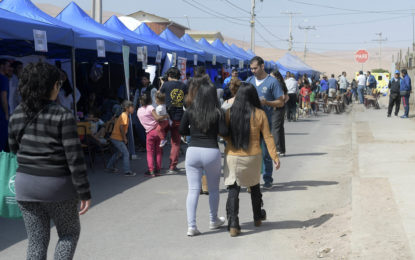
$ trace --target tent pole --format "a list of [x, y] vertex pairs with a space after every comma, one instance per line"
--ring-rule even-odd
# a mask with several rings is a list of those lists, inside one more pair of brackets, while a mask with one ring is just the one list
[[76, 88], [77, 90], [76, 83], [76, 68], [75, 53], [75, 49], [73, 46], [72, 51], [72, 57], [71, 61], [72, 65], [72, 74], [73, 90], [72, 94], [73, 98], [74, 110], [73, 109], [75, 118], [77, 118], [77, 112], [76, 95]]

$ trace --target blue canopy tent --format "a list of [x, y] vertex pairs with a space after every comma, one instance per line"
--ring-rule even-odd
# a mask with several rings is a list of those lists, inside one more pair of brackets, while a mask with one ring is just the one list
[[236, 44], [232, 44], [229, 46], [233, 49], [238, 50], [250, 59], [252, 59], [255, 55], [250, 53], [242, 48], [235, 45]]
[[117, 16], [113, 15], [104, 23], [104, 26], [109, 29], [113, 31], [115, 31], [119, 34], [127, 37], [136, 39], [146, 44], [147, 46], [148, 56], [151, 57], [156, 57], [159, 48], [157, 44], [153, 42], [151, 42], [151, 39], [147, 39], [138, 34], [133, 32], [126, 27], [118, 18]]
[[190, 35], [186, 34], [182, 36], [181, 41], [182, 41], [190, 46], [201, 49], [201, 50], [205, 51], [207, 57], [206, 58], [208, 61], [212, 61], [213, 54], [214, 55], [216, 56], [216, 61], [219, 63], [226, 64], [227, 60], [227, 57], [225, 57], [220, 53], [212, 48], [209, 48], [203, 45], [197, 43]]
[[182, 41], [172, 32], [167, 27], [159, 36], [164, 39], [168, 41], [184, 48], [185, 48], [187, 53], [192, 55], [187, 55], [189, 60], [192, 59], [194, 54], [197, 54], [200, 61], [204, 62], [206, 58], [206, 54], [205, 51], [204, 51], [199, 48], [193, 47], [187, 44]]
[[250, 56], [248, 56], [248, 54], [238, 48], [239, 47], [234, 46], [236, 47], [232, 47], [227, 43], [223, 43], [223, 44], [225, 47], [226, 48], [230, 51], [235, 53], [242, 57], [245, 57], [243, 58], [247, 61], [250, 60]]
[[276, 63], [280, 72], [284, 77], [288, 71], [292, 73], [297, 77], [300, 75], [306, 74], [314, 77], [320, 74], [319, 72], [313, 69], [302, 61], [298, 57], [293, 55], [289, 53], [286, 53], [283, 57], [279, 59]]
[[41, 30], [46, 32], [48, 43], [48, 51], [47, 56], [52, 57], [70, 57], [70, 50], [73, 44], [74, 40], [72, 31], [70, 29], [64, 28], [30, 19], [0, 8], [0, 23], [2, 27], [0, 31], [0, 54], [4, 55], [21, 56], [35, 54], [34, 37], [33, 29]]
[[72, 46], [79, 49], [83, 49], [96, 50], [97, 46], [96, 40], [99, 39], [105, 40], [106, 48], [109, 51], [121, 53], [122, 40], [109, 38], [91, 31], [87, 31], [83, 29], [72, 25], [72, 21], [68, 24], [50, 16], [39, 9], [29, 0], [4, 0], [0, 2], [0, 8], [2, 8], [9, 11], [34, 20], [72, 30], [74, 39]]
[[[76, 3], [72, 2], [66, 6], [56, 18], [64, 22], [72, 24], [73, 26], [80, 27], [86, 30], [101, 34], [106, 37], [111, 39], [115, 39], [122, 42], [123, 44], [131, 47], [131, 52], [136, 54], [136, 47], [138, 46], [149, 45], [149, 43], [143, 41], [120, 33], [114, 30], [108, 28], [99, 23], [94, 20], [87, 14], [76, 4]], [[150, 46], [152, 48], [156, 48], [154, 45]]]
[[225, 47], [225, 45], [218, 39], [216, 39], [211, 45], [216, 48], [224, 52], [229, 53], [227, 54], [239, 60], [246, 60], [246, 58], [237, 53], [234, 52]]
[[[156, 44], [160, 46], [160, 48], [168, 50], [170, 52], [176, 52], [178, 56], [181, 56], [186, 57], [186, 49], [182, 47], [168, 41], [162, 38], [153, 31], [144, 23], [143, 23], [135, 29], [134, 32], [147, 39], [153, 43], [158, 43]], [[165, 56], [165, 53], [163, 53], [163, 56]]]
[[231, 64], [233, 65], [237, 64], [237, 61], [235, 57], [229, 53], [227, 52], [225, 52], [211, 45], [205, 38], [201, 38], [198, 43], [200, 45], [206, 48], [212, 52], [213, 53], [215, 52], [221, 55], [226, 58], [231, 60]]
[[250, 49], [249, 48], [246, 52], [251, 55], [252, 55], [252, 57], [256, 56], [256, 54]]

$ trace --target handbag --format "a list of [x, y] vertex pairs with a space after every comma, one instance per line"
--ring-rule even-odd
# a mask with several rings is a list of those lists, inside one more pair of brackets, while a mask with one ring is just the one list
[[20, 218], [22, 215], [17, 204], [14, 184], [15, 182], [16, 170], [18, 166], [17, 159], [16, 155], [11, 153], [1, 152], [0, 155], [0, 209], [0, 216], [7, 218]]
[[[15, 184], [16, 171], [18, 167], [17, 158], [15, 154], [11, 153], [1, 152], [0, 155], [0, 217], [11, 218], [18, 218], [23, 217], [17, 203], [16, 199]], [[23, 133], [27, 126], [31, 124], [38, 116], [44, 109], [44, 107], [30, 120], [26, 123], [22, 129], [18, 134], [17, 141], [19, 145], [23, 135]]]

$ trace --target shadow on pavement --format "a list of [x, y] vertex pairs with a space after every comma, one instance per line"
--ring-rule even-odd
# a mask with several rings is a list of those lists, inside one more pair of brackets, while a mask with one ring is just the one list
[[309, 135], [309, 133], [285, 133], [285, 135], [291, 135], [295, 136], [304, 135]]
[[302, 153], [298, 154], [287, 154], [283, 157], [290, 157], [305, 156], [318, 156], [325, 155], [328, 153]]
[[326, 222], [331, 219], [334, 215], [330, 213], [324, 214], [317, 218], [310, 219], [305, 221], [296, 220], [278, 221], [272, 222], [268, 221], [264, 221], [261, 227], [255, 228], [252, 222], [242, 223], [241, 226], [242, 231], [241, 235], [248, 235], [275, 229], [299, 229], [306, 228], [310, 227], [315, 228], [319, 227]]
[[[94, 169], [88, 168], [88, 177], [90, 182], [92, 197], [92, 203], [91, 208], [99, 204], [144, 182], [152, 178], [145, 177], [144, 173], [147, 169], [146, 153], [141, 152], [137, 153], [138, 159], [130, 161], [132, 170], [138, 174], [134, 177], [126, 177], [121, 174], [108, 173], [104, 171], [104, 164], [109, 160], [109, 156], [95, 158]], [[27, 238], [24, 224], [22, 219], [10, 219], [0, 218], [0, 251], [1, 251]], [[164, 150], [163, 163], [162, 165], [166, 168], [169, 164], [170, 146]], [[185, 157], [181, 154], [179, 158], [179, 163], [184, 161]], [[184, 169], [183, 169], [177, 174], [181, 175], [184, 174]], [[118, 167], [121, 168], [121, 161], [119, 161]], [[164, 169], [165, 172], [168, 169]]]
[[321, 186], [336, 185], [339, 183], [335, 181], [294, 181], [292, 182], [280, 183], [276, 184], [270, 189], [262, 189], [262, 192], [278, 192], [287, 191], [304, 190], [308, 190], [308, 187], [316, 187]]

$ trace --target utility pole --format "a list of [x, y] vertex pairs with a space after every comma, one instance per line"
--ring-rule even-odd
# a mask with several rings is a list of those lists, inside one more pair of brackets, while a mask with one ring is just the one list
[[379, 68], [381, 68], [382, 52], [382, 42], [388, 41], [387, 40], [387, 38], [382, 38], [382, 32], [378, 33], [375, 34], [379, 36], [379, 38], [377, 39], [372, 40], [375, 41], [379, 43]]
[[415, 53], [415, 9], [412, 9], [412, 17], [413, 33], [413, 50]]
[[91, 11], [92, 17], [96, 22], [101, 23], [102, 23], [102, 0], [92, 0], [92, 13]]
[[305, 35], [304, 50], [304, 63], [306, 60], [307, 47], [308, 37], [308, 31], [311, 30], [316, 30], [315, 26], [299, 26], [300, 31], [301, 30], [304, 30], [305, 31]]
[[251, 0], [251, 19], [250, 23], [251, 29], [251, 47], [250, 45], [251, 50], [255, 53], [255, 0]]
[[301, 14], [301, 13], [288, 12], [287, 10], [287, 12], [283, 12], [280, 14], [284, 14], [289, 15], [289, 37], [288, 41], [289, 45], [288, 47], [288, 51], [292, 51], [293, 47], [293, 43], [292, 28], [292, 18], [294, 15]]

